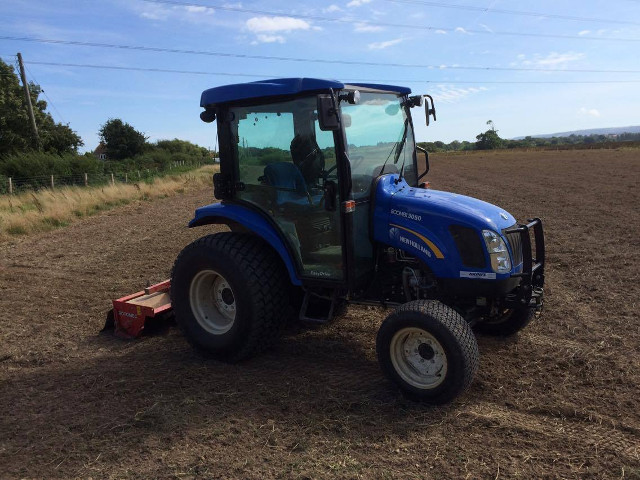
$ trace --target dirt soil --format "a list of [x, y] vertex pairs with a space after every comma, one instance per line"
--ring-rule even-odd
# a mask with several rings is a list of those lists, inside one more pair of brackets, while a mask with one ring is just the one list
[[211, 189], [167, 199], [124, 206], [59, 230], [0, 245], [0, 478], [640, 478], [640, 324], [638, 320], [640, 224], [640, 150], [605, 151], [517, 152], [433, 155], [430, 179], [434, 188], [468, 194], [502, 206], [520, 219], [542, 216], [546, 231], [548, 259], [545, 315], [511, 340], [478, 337], [482, 363], [470, 390], [450, 406], [434, 408], [407, 401], [379, 372], [374, 345], [376, 330], [388, 311], [370, 307], [351, 307], [336, 323], [317, 329], [290, 328], [275, 350], [239, 365], [228, 365], [204, 358], [193, 352], [175, 326], [133, 342], [99, 334], [111, 300], [166, 277], [181, 247], [216, 228], [186, 229], [195, 207], [211, 202]]

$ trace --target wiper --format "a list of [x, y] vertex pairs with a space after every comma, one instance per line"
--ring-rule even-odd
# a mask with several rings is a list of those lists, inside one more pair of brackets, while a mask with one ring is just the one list
[[382, 168], [377, 176], [379, 177], [384, 174], [385, 169], [388, 161], [395, 149], [396, 152], [394, 159], [394, 164], [396, 164], [399, 158], [400, 153], [402, 150], [402, 146], [405, 142], [408, 130], [408, 124], [409, 120], [410, 119], [406, 118], [404, 123], [404, 127], [402, 137], [399, 141], [395, 142], [383, 164]]

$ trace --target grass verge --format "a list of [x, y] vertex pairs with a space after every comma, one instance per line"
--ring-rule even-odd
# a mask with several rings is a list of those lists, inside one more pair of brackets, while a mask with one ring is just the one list
[[5, 241], [12, 237], [47, 231], [65, 226], [84, 217], [138, 200], [148, 201], [158, 198], [163, 198], [211, 184], [211, 177], [218, 167], [209, 165], [186, 173], [155, 178], [151, 181], [144, 181], [137, 183], [119, 183], [102, 187], [79, 187], [75, 186], [58, 188], [54, 190], [45, 190], [26, 192], [14, 196], [4, 195], [0, 196], [0, 241]]

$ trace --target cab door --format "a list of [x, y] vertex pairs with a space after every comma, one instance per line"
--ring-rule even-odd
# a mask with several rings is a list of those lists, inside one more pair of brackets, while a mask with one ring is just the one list
[[303, 278], [331, 281], [342, 283], [346, 280], [343, 261], [343, 240], [340, 209], [330, 210], [325, 209], [325, 188], [328, 181], [339, 187], [333, 132], [321, 130], [318, 126], [315, 96], [262, 105], [231, 108], [231, 127], [235, 145], [238, 169], [237, 177], [242, 186], [236, 193], [236, 200], [249, 203], [273, 221], [286, 240]]

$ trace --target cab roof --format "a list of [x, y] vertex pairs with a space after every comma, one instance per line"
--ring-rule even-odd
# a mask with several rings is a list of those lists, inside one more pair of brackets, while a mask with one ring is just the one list
[[[345, 84], [340, 81], [311, 78], [281, 78], [253, 82], [220, 86], [206, 90], [202, 93], [200, 105], [206, 108], [212, 108], [219, 104], [230, 103], [245, 100], [291, 95], [306, 92], [315, 92], [341, 89], [345, 88]], [[348, 83], [348, 87], [360, 87], [393, 92], [404, 95], [411, 93], [410, 88], [397, 86], [365, 83]]]

